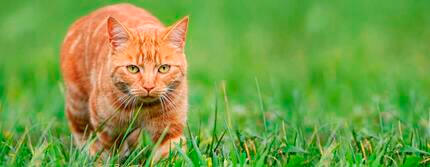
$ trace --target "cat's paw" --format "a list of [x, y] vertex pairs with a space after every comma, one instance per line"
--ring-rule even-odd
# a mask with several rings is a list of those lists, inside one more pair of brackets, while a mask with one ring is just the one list
[[167, 157], [171, 151], [176, 151], [176, 150], [178, 146], [182, 148], [180, 148], [184, 153], [186, 150], [186, 141], [184, 137], [182, 136], [180, 137], [179, 137], [172, 139], [169, 140], [162, 145], [159, 146], [156, 150], [153, 156], [153, 161], [156, 162], [157, 162], [162, 159]]

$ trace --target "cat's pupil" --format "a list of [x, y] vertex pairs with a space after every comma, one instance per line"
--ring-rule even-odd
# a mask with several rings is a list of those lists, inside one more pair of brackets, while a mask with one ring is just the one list
[[139, 71], [138, 67], [134, 66], [135, 65], [131, 65], [127, 67], [130, 72], [133, 73], [137, 73]]

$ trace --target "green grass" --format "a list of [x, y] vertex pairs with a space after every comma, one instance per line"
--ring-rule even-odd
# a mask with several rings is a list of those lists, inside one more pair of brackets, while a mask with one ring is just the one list
[[[430, 2], [425, 0], [408, 1], [404, 0], [354, 0], [348, 1], [336, 0], [328, 2], [312, 0], [231, 1], [227, 0], [213, 1], [165, 1], [145, 0], [131, 2], [150, 11], [164, 23], [169, 24], [186, 15], [190, 15], [190, 27], [186, 52], [189, 63], [190, 102], [186, 152], [174, 152], [166, 159], [155, 165], [164, 166], [262, 166], [266, 165], [289, 166], [430, 166]], [[87, 149], [80, 150], [74, 147], [63, 110], [64, 106], [62, 79], [59, 70], [59, 48], [69, 25], [76, 19], [101, 6], [113, 3], [109, 1], [47, 1], [24, 1], [2, 3], [0, 16], [0, 166], [87, 166], [97, 164], [94, 158], [87, 155]], [[152, 146], [147, 138], [143, 137], [141, 146], [123, 162], [124, 166], [133, 164], [152, 165], [148, 159]], [[117, 155], [104, 162], [108, 166], [120, 162]]]

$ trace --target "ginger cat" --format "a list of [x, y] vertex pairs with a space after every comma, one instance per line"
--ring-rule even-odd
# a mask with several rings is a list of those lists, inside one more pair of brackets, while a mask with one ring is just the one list
[[[79, 19], [70, 28], [61, 49], [61, 67], [66, 89], [66, 113], [71, 131], [78, 146], [82, 146], [87, 140], [90, 133], [96, 133], [97, 139], [90, 147], [90, 155], [101, 153], [105, 155], [113, 148], [117, 148], [124, 157], [137, 143], [141, 129], [151, 135], [154, 142], [158, 141], [160, 137], [166, 129], [165, 135], [155, 154], [155, 159], [166, 156], [171, 148], [181, 141], [184, 143], [183, 131], [187, 118], [188, 103], [187, 72], [187, 64], [184, 49], [186, 35], [188, 27], [188, 16], [169, 27], [165, 27], [159, 20], [143, 9], [129, 4], [117, 4], [98, 9], [90, 14]], [[127, 136], [126, 131], [128, 127], [132, 127], [133, 132]], [[127, 139], [120, 145], [123, 138]]]

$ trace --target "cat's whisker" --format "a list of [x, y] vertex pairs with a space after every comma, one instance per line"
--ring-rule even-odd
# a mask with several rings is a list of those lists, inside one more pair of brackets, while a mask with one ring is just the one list
[[166, 96], [165, 95], [167, 101], [168, 101], [171, 107], [175, 110], [177, 109], [177, 108], [176, 104], [172, 98], [173, 97], [170, 97], [167, 93]]
[[116, 99], [114, 103], [114, 105], [118, 105], [120, 107], [115, 109], [119, 110], [120, 110], [120, 109], [123, 104], [123, 100], [124, 100], [129, 96], [123, 95], [121, 97]]
[[129, 100], [128, 99], [131, 97], [127, 95], [124, 95], [122, 96], [115, 101], [115, 104], [119, 104], [117, 110], [121, 110], [122, 109], [125, 102]]
[[128, 100], [129, 96], [125, 96], [120, 102], [118, 108], [119, 106], [119, 110], [122, 110], [124, 107], [126, 101]]
[[132, 97], [128, 95], [125, 95], [125, 97], [122, 101], [122, 104], [120, 105], [123, 105]]
[[170, 93], [180, 97], [184, 96], [183, 95], [182, 93], [174, 91], [173, 89], [172, 91], [168, 92]]
[[163, 97], [164, 96], [160, 96], [159, 98], [161, 106], [163, 113], [165, 112], [164, 104]]
[[166, 108], [168, 110], [170, 110], [169, 106], [170, 108], [168, 100], [166, 99], [165, 95], [161, 95], [163, 96], [159, 96], [164, 100], [162, 102], [164, 106], [164, 108], [163, 112], [166, 112]]
[[[167, 113], [165, 109], [164, 108], [162, 112], [161, 112], [164, 117], [168, 117]], [[164, 98], [164, 96], [162, 97]], [[162, 100], [164, 101], [166, 100]], [[164, 105], [164, 104], [163, 103], [163, 105]]]
[[135, 96], [133, 99], [134, 99], [133, 102], [133, 107], [134, 111], [140, 110], [137, 108], [137, 106], [138, 102], [137, 104], [138, 100]]
[[133, 97], [134, 96], [128, 96], [130, 97], [125, 106], [125, 108], [129, 107], [129, 103], [132, 101]]
[[[178, 93], [174, 91], [168, 93], [167, 92], [168, 96], [173, 99], [179, 98], [183, 98], [184, 96], [180, 93]], [[173, 95], [171, 96], [168, 95]]]

